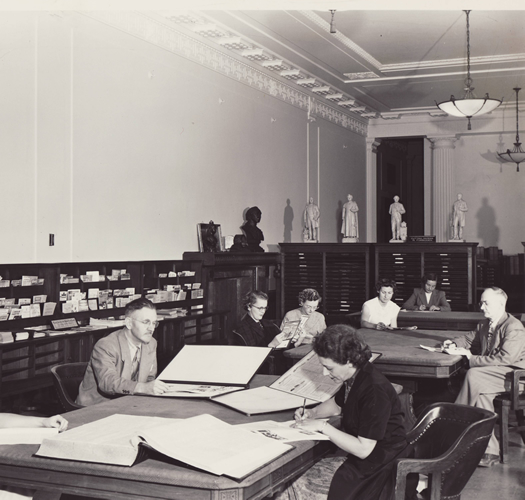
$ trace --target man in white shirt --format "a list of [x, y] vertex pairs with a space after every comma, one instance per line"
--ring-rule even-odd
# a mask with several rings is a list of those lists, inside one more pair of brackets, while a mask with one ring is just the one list
[[[452, 353], [466, 356], [470, 366], [461, 389], [455, 402], [483, 408], [494, 411], [493, 399], [499, 393], [505, 392], [510, 388], [507, 376], [516, 368], [525, 368], [525, 330], [522, 322], [508, 314], [505, 310], [507, 295], [501, 288], [492, 287], [485, 290], [481, 296], [480, 307], [486, 319], [478, 324], [476, 330], [456, 339], [444, 341], [443, 347]], [[499, 461], [499, 447], [494, 432], [488, 444], [486, 452], [479, 465], [486, 467], [490, 467]]]

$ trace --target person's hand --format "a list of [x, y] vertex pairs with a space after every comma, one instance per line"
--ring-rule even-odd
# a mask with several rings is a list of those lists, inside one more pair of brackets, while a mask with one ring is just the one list
[[470, 350], [465, 348], [448, 348], [444, 350], [449, 354], [465, 356], [470, 360], [472, 354]]
[[433, 305], [431, 306], [430, 306], [429, 310], [432, 311], [440, 311], [440, 307]]
[[426, 310], [426, 306], [423, 304], [422, 303], [419, 307], [419, 310], [422, 311]]
[[169, 390], [169, 385], [162, 381], [158, 379], [147, 383], [138, 383], [136, 387], [135, 392], [140, 393], [154, 395], [161, 395]]
[[303, 408], [301, 407], [295, 411], [294, 415], [295, 425], [302, 425], [306, 420], [310, 420], [315, 419], [315, 410], [313, 409], [304, 409], [304, 414], [303, 412]]
[[303, 430], [314, 432], [322, 432], [326, 428], [327, 424], [326, 420], [320, 419], [308, 419], [296, 424], [296, 426]]
[[51, 416], [51, 417], [43, 419], [43, 427], [50, 428], [58, 428], [59, 432], [62, 432], [66, 430], [68, 426], [68, 422], [65, 418], [60, 415]]
[[450, 340], [445, 340], [442, 345], [442, 348], [443, 350], [451, 348], [457, 348], [457, 344], [454, 341]]
[[387, 329], [387, 327], [384, 323], [380, 322], [376, 325], [376, 329], [379, 330], [383, 330]]

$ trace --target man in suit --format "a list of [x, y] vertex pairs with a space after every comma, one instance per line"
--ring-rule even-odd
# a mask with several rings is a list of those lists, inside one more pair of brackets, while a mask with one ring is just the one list
[[[507, 296], [504, 291], [496, 287], [492, 287], [485, 290], [481, 296], [480, 307], [486, 319], [480, 322], [475, 330], [453, 340], [446, 340], [443, 344], [444, 349], [451, 354], [458, 354], [466, 356], [470, 367], [467, 372], [461, 389], [455, 402], [459, 404], [464, 404], [484, 408], [494, 412], [493, 398], [499, 393], [505, 392], [510, 388], [508, 376], [512, 373], [513, 368], [525, 368], [525, 329], [521, 321], [508, 314], [505, 310]], [[490, 467], [499, 461], [499, 449], [498, 442], [493, 432], [485, 453], [479, 465], [486, 467]]]
[[422, 288], [415, 288], [412, 295], [403, 305], [403, 309], [409, 310], [432, 311], [451, 311], [451, 307], [447, 300], [444, 292], [436, 289], [437, 283], [437, 275], [433, 273], [428, 273], [423, 276], [421, 282]]
[[153, 337], [154, 330], [158, 325], [155, 305], [147, 299], [141, 298], [128, 303], [125, 309], [125, 327], [99, 340], [94, 347], [90, 361], [79, 389], [79, 393], [76, 402], [85, 406], [96, 404], [125, 394], [150, 394], [155, 395], [164, 393], [168, 387], [164, 382], [155, 379], [157, 374], [156, 341]]

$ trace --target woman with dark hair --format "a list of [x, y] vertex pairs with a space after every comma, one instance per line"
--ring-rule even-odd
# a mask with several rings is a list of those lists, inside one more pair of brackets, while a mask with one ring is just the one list
[[395, 281], [387, 279], [380, 279], [376, 284], [376, 290], [378, 294], [376, 298], [366, 301], [363, 305], [361, 317], [361, 327], [382, 330], [397, 328], [397, 316], [401, 308], [391, 300], [396, 292], [396, 285]]
[[267, 294], [258, 290], [248, 292], [244, 298], [243, 303], [243, 307], [247, 312], [241, 321], [236, 331], [243, 339], [237, 338], [234, 339], [237, 344], [252, 346], [266, 347], [280, 331], [276, 325], [270, 321], [263, 320], [263, 316], [268, 308], [268, 298]]
[[[392, 384], [368, 361], [371, 355], [370, 349], [359, 334], [350, 325], [332, 325], [314, 339], [313, 348], [323, 366], [325, 374], [342, 385], [336, 396], [312, 409], [298, 409], [295, 413], [296, 425], [307, 430], [324, 433], [343, 452], [323, 459], [292, 484], [278, 499], [317, 500], [387, 500], [393, 499], [395, 478], [393, 472], [395, 459], [410, 456], [411, 450], [407, 443], [404, 425], [404, 417], [398, 397]], [[331, 425], [326, 419], [341, 414], [341, 429]], [[415, 491], [411, 482], [410, 490], [413, 499]]]
[[322, 299], [319, 293], [314, 288], [306, 288], [298, 294], [299, 308], [288, 311], [284, 317], [280, 328], [283, 332], [289, 323], [297, 322], [298, 327], [295, 332], [292, 342], [297, 346], [301, 344], [310, 344], [315, 336], [326, 329], [326, 324], [324, 315], [316, 311]]
[[437, 289], [438, 278], [436, 274], [432, 273], [427, 273], [421, 277], [421, 288], [415, 288], [412, 295], [403, 305], [403, 309], [409, 310], [432, 311], [443, 311], [447, 312], [451, 311], [450, 305], [446, 299], [445, 292], [441, 291]]

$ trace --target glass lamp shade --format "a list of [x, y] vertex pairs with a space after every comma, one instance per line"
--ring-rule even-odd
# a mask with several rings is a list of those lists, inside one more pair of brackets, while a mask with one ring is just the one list
[[517, 171], [519, 172], [519, 164], [525, 161], [525, 151], [523, 151], [519, 142], [514, 143], [514, 148], [511, 150], [507, 149], [507, 151], [503, 153], [498, 153], [498, 155], [503, 161], [508, 162], [516, 163], [517, 167]]
[[452, 116], [470, 118], [474, 116], [488, 113], [494, 110], [501, 104], [501, 100], [489, 98], [488, 94], [483, 98], [472, 98], [456, 99], [452, 95], [449, 101], [445, 101], [437, 104], [438, 108]]

